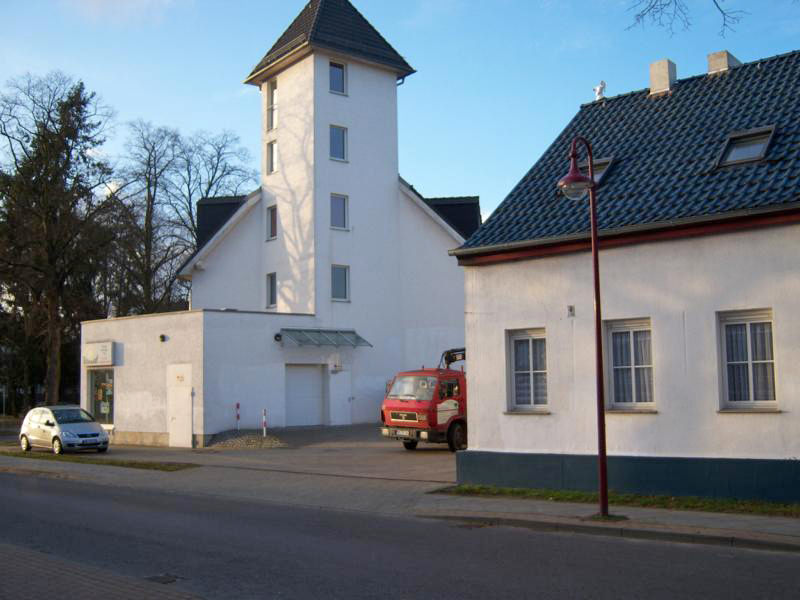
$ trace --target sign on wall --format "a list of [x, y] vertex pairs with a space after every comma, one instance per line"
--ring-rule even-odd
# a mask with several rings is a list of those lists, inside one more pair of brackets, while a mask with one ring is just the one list
[[84, 345], [82, 359], [84, 365], [91, 366], [113, 366], [113, 341], [102, 342], [88, 343]]

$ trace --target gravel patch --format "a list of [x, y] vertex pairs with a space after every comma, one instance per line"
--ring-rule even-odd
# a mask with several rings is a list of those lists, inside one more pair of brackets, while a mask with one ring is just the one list
[[288, 445], [274, 435], [268, 434], [264, 438], [260, 429], [254, 429], [250, 430], [231, 430], [219, 433], [214, 435], [206, 447], [213, 448], [248, 449], [255, 448], [284, 448]]

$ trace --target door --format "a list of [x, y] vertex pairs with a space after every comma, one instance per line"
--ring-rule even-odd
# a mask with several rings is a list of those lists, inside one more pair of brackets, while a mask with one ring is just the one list
[[323, 365], [286, 365], [286, 426], [301, 426], [320, 425], [324, 423]]
[[167, 366], [167, 425], [169, 437], [169, 446], [191, 448], [193, 433], [193, 403], [192, 364], [173, 364]]
[[114, 392], [114, 373], [113, 369], [90, 369], [87, 374], [89, 381], [89, 409], [93, 414], [96, 421], [102, 424], [113, 424]]

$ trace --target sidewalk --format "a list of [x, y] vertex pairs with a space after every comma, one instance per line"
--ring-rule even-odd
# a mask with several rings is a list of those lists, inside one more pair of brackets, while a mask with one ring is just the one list
[[109, 571], [86, 566], [44, 553], [31, 550], [21, 547], [0, 543], [0, 600], [25, 597], [56, 598], [60, 597], [77, 598], [112, 598], [122, 600], [188, 600], [196, 597], [170, 588], [166, 585], [136, 578], [117, 575]]
[[448, 482], [389, 478], [375, 474], [322, 473], [292, 462], [276, 465], [266, 458], [260, 462], [253, 456], [232, 455], [227, 461], [224, 453], [200, 456], [196, 453], [171, 451], [156, 453], [176, 461], [199, 463], [204, 466], [177, 472], [159, 472], [97, 465], [33, 460], [0, 455], [0, 472], [17, 473], [24, 476], [45, 476], [83, 480], [88, 483], [149, 489], [155, 492], [225, 497], [254, 502], [283, 504], [335, 510], [365, 512], [396, 516], [447, 519], [481, 526], [500, 525], [520, 526], [543, 531], [553, 531], [708, 544], [771, 550], [800, 552], [800, 519], [780, 517], [611, 506], [611, 514], [628, 517], [625, 521], [601, 522], [586, 519], [598, 511], [595, 505], [510, 498], [487, 498], [430, 493], [447, 486]]

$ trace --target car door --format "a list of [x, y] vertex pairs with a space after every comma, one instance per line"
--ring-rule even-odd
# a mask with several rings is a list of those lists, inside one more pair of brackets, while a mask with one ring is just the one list
[[39, 430], [40, 432], [39, 445], [46, 447], [50, 447], [55, 425], [55, 420], [52, 412], [46, 409], [41, 409], [39, 421]]
[[32, 446], [37, 446], [41, 445], [41, 433], [39, 425], [39, 421], [41, 414], [41, 409], [34, 409], [31, 413], [27, 425], [26, 432], [29, 442]]
[[448, 378], [439, 381], [440, 398], [437, 407], [437, 423], [441, 426], [446, 425], [451, 419], [459, 414], [459, 403], [455, 393], [458, 387], [457, 380]]

